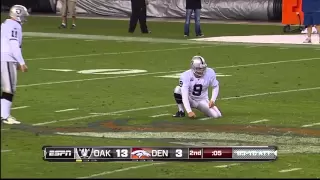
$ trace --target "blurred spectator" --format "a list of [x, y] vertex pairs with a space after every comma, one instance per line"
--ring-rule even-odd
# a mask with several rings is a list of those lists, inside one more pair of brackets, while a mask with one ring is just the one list
[[146, 20], [147, 14], [146, 6], [148, 5], [148, 0], [131, 0], [131, 4], [132, 12], [130, 18], [129, 31], [128, 29], [129, 33], [134, 33], [138, 20], [139, 20], [141, 32], [144, 33], [150, 33], [146, 24]]
[[204, 36], [202, 33], [200, 26], [200, 15], [202, 7], [201, 2], [201, 0], [186, 0], [186, 13], [184, 29], [184, 36], [187, 37], [189, 36], [189, 33], [190, 21], [192, 13], [194, 13], [195, 25], [195, 32], [197, 37], [202, 37]]
[[73, 17], [72, 18], [72, 25], [71, 29], [74, 29], [76, 26], [76, 6], [77, 0], [61, 0], [62, 6], [62, 11], [61, 9], [62, 17], [62, 22], [60, 26], [59, 25], [60, 30], [62, 28], [67, 28], [67, 21], [68, 13], [69, 11], [69, 16]]

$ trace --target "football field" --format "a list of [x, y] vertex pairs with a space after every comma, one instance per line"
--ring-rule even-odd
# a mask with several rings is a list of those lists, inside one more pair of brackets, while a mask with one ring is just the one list
[[[29, 68], [28, 73], [19, 73], [17, 91], [13, 104], [12, 115], [23, 123], [19, 125], [1, 125], [1, 178], [186, 178], [320, 178], [320, 74], [320, 45], [300, 45], [203, 42], [183, 39], [183, 23], [175, 22], [148, 22], [153, 34], [141, 35], [137, 26], [135, 34], [127, 34], [128, 21], [79, 19], [77, 29], [58, 29], [60, 18], [31, 17], [24, 27], [23, 54]], [[221, 146], [246, 145], [278, 145], [278, 160], [271, 162], [130, 162], [72, 163], [44, 162], [42, 149], [43, 145], [62, 146]], [[171, 117], [177, 110], [173, 96], [173, 91], [179, 80], [179, 74], [188, 69], [190, 61], [193, 55], [201, 55], [206, 59], [208, 66], [215, 69], [220, 85], [220, 92], [217, 104], [224, 116], [219, 119], [209, 119], [196, 110], [197, 119]], [[237, 35], [268, 34], [281, 34], [282, 27], [265, 25], [209, 24], [203, 24], [202, 28], [206, 37]]]

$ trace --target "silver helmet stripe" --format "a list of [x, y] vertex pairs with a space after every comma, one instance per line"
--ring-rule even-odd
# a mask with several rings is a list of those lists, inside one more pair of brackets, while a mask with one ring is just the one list
[[203, 62], [203, 58], [200, 56], [199, 56], [201, 63], [204, 64]]

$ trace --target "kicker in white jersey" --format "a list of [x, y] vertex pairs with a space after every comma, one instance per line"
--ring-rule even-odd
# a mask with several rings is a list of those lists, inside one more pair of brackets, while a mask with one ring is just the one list
[[[172, 116], [177, 117], [184, 117], [185, 115], [184, 109], [186, 110], [190, 118], [196, 117], [195, 113], [192, 110], [193, 107], [204, 113], [206, 116], [211, 117], [218, 118], [222, 116], [220, 111], [215, 104], [219, 91], [219, 82], [216, 78], [216, 73], [212, 68], [208, 68], [204, 58], [200, 56], [194, 56], [191, 61], [191, 68], [188, 70], [182, 73], [179, 81], [179, 85], [174, 90], [174, 97], [178, 105], [178, 112]], [[212, 96], [209, 100], [208, 91], [211, 86], [212, 88]]]
[[1, 99], [1, 122], [8, 124], [19, 124], [21, 123], [11, 116], [11, 107], [14, 94], [16, 90], [17, 80], [17, 69], [19, 69], [23, 72], [27, 72], [27, 67], [23, 58], [21, 50], [22, 40], [22, 25], [26, 20], [26, 18], [29, 14], [24, 6], [18, 5], [14, 5], [10, 10], [9, 14], [10, 18], [5, 20], [1, 25], [1, 92], [2, 90]]

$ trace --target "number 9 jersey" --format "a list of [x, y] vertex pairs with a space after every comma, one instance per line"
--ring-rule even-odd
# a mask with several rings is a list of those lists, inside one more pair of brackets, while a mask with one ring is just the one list
[[201, 77], [196, 77], [191, 69], [186, 71], [180, 75], [179, 86], [180, 86], [182, 91], [185, 89], [188, 89], [189, 97], [190, 98], [196, 101], [207, 100], [209, 99], [208, 95], [208, 91], [209, 87], [215, 87], [219, 85], [219, 81], [216, 79], [216, 75], [215, 71], [211, 68], [207, 68], [203, 76]]

